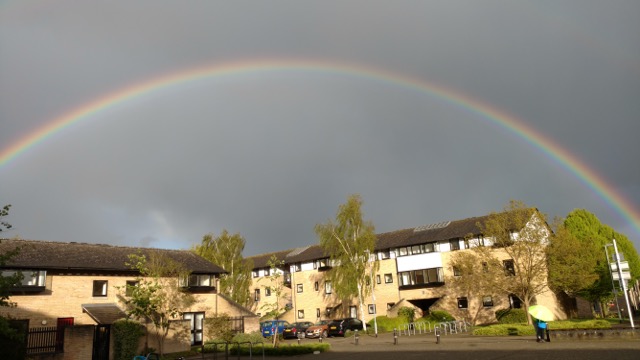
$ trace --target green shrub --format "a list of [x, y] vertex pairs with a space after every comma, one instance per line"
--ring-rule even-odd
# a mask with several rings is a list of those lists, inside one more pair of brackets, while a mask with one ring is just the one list
[[473, 335], [496, 336], [524, 336], [535, 335], [535, 330], [532, 325], [522, 324], [496, 324], [498, 325], [483, 326], [474, 328]]
[[[325, 352], [330, 349], [330, 344], [326, 343], [311, 343], [299, 345], [295, 344], [280, 344], [278, 347], [274, 348], [268, 343], [261, 344], [254, 344], [251, 349], [252, 355], [262, 354], [264, 348], [265, 356], [287, 356], [307, 354], [311, 354], [315, 351]], [[248, 355], [250, 350], [248, 344], [240, 344], [240, 347], [236, 344], [230, 343], [228, 348], [231, 355]], [[214, 351], [214, 345], [210, 343], [205, 345], [205, 352], [210, 353]], [[218, 353], [225, 351], [225, 344], [219, 344], [216, 349]]]
[[446, 311], [442, 310], [433, 310], [425, 317], [423, 319], [430, 322], [437, 322], [454, 321], [455, 319], [451, 314]]
[[400, 318], [400, 316], [404, 317], [407, 321], [409, 323], [410, 323], [414, 322], [415, 318], [415, 312], [416, 312], [415, 308], [406, 306], [402, 306], [398, 311], [398, 315]]
[[239, 333], [233, 336], [232, 340], [230, 341], [235, 342], [243, 343], [246, 342], [250, 342], [254, 344], [261, 343], [265, 343], [266, 341], [261, 332], [259, 331], [254, 331], [256, 332], [248, 333]]
[[112, 325], [112, 330], [114, 341], [114, 360], [130, 360], [135, 356], [138, 348], [139, 340], [144, 334], [143, 326], [138, 322], [125, 319], [115, 321]]
[[204, 323], [205, 328], [209, 338], [218, 341], [231, 341], [234, 335], [231, 327], [230, 316], [224, 313], [220, 313], [222, 314], [215, 315], [211, 317], [205, 318]]
[[527, 323], [527, 317], [526, 312], [522, 309], [503, 309], [495, 312], [497, 320], [501, 324], [510, 324]]
[[611, 324], [609, 321], [601, 319], [592, 319], [590, 320], [574, 320], [554, 321], [548, 323], [550, 331], [551, 330], [580, 329], [611, 329]]

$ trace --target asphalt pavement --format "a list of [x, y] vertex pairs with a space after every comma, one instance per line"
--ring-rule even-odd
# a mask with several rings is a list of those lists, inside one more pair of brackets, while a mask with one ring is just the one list
[[[357, 344], [354, 337], [322, 339], [331, 345], [331, 350], [325, 353], [301, 355], [285, 357], [264, 357], [265, 360], [285, 359], [308, 360], [345, 360], [360, 359], [375, 360], [390, 359], [399, 360], [422, 359], [471, 360], [505, 359], [566, 360], [640, 360], [640, 337], [585, 340], [563, 340], [537, 343], [534, 336], [509, 336], [505, 337], [485, 336], [474, 336], [466, 334], [457, 334], [441, 335], [439, 342], [434, 334], [426, 334], [407, 336], [400, 336], [395, 340], [393, 334], [385, 333], [378, 336], [368, 335], [359, 336]], [[302, 339], [301, 343], [318, 343], [319, 339]], [[258, 352], [253, 355], [252, 359], [261, 360], [263, 356]], [[297, 340], [285, 340], [284, 344], [297, 342]], [[224, 355], [220, 353], [216, 359], [224, 359]], [[237, 356], [229, 356], [229, 359], [237, 359]], [[250, 357], [241, 357], [242, 360]]]

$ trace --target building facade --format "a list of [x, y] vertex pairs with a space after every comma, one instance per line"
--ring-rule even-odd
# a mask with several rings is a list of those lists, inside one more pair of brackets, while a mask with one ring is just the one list
[[[0, 253], [6, 253], [16, 248], [20, 251], [1, 270], [4, 275], [10, 275], [18, 271], [23, 275], [22, 283], [13, 290], [9, 300], [17, 305], [13, 307], [0, 307], [0, 315], [11, 319], [27, 321], [29, 328], [57, 326], [76, 326], [93, 325], [107, 329], [115, 320], [126, 317], [123, 300], [128, 296], [127, 286], [136, 286], [141, 274], [129, 265], [129, 254], [144, 255], [147, 259], [156, 254], [182, 265], [190, 273], [179, 281], [180, 290], [191, 294], [195, 300], [192, 305], [181, 310], [181, 315], [173, 320], [174, 324], [165, 346], [165, 351], [183, 351], [193, 345], [201, 344], [206, 337], [204, 319], [219, 314], [245, 318], [245, 331], [258, 330], [258, 319], [250, 310], [238, 305], [228, 298], [217, 293], [218, 277], [226, 271], [190, 251], [149, 249], [92, 244], [18, 240], [5, 240], [0, 241]], [[149, 337], [149, 346], [158, 349], [158, 345], [153, 343], [153, 337]], [[151, 331], [153, 325], [147, 325]]]
[[[445, 310], [458, 319], [471, 319], [478, 324], [496, 322], [496, 310], [522, 307], [522, 301], [515, 295], [498, 291], [487, 293], [462, 292], [453, 285], [459, 276], [451, 260], [456, 254], [473, 251], [474, 246], [492, 247], [491, 240], [484, 238], [479, 225], [489, 217], [484, 216], [434, 224], [379, 234], [371, 261], [377, 261], [377, 270], [371, 272], [369, 286], [372, 294], [365, 298], [362, 311], [354, 299], [337, 299], [325, 274], [333, 267], [328, 257], [317, 244], [275, 253], [284, 264], [281, 268], [287, 292], [284, 296], [289, 308], [280, 316], [287, 321], [314, 321], [344, 317], [357, 317], [367, 322], [377, 316], [395, 317], [402, 306], [414, 307], [419, 315], [425, 315], [434, 310]], [[566, 312], [552, 291], [547, 287], [535, 297], [535, 302], [552, 308], [559, 319], [566, 318]], [[251, 257], [254, 263], [253, 292], [264, 292], [264, 255]], [[490, 250], [504, 264], [505, 282], [515, 273], [513, 259], [499, 249]], [[534, 214], [529, 226], [549, 227]], [[263, 298], [256, 300], [258, 308]]]

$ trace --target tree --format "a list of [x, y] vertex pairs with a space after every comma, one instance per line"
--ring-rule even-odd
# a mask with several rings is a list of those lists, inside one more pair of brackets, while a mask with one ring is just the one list
[[[0, 306], [14, 306], [16, 305], [9, 300], [12, 288], [21, 282], [23, 277], [21, 272], [17, 271], [9, 275], [4, 275], [0, 271]], [[5, 205], [0, 211], [0, 232], [8, 230], [12, 228], [11, 224], [4, 220], [9, 214], [10, 205]], [[19, 247], [14, 249], [0, 254], [0, 267], [4, 268], [9, 260], [19, 254]]]
[[[286, 295], [282, 270], [285, 264], [284, 260], [280, 260], [274, 253], [267, 262], [270, 268], [269, 275], [259, 280], [260, 281], [267, 280], [269, 285], [265, 286], [265, 292], [268, 288], [275, 301], [271, 302], [266, 302], [262, 305], [261, 309], [266, 311], [265, 316], [275, 318], [277, 321], [282, 309], [280, 304], [282, 299], [286, 299]], [[273, 332], [273, 347], [277, 346], [278, 335], [277, 330]]]
[[564, 220], [556, 219], [554, 222], [554, 232], [551, 237], [547, 253], [549, 272], [549, 284], [552, 289], [563, 292], [569, 296], [574, 298], [583, 294], [592, 286], [599, 277], [597, 270], [600, 250], [593, 241], [582, 241], [569, 231], [564, 224]]
[[609, 262], [606, 258], [604, 249], [605, 245], [611, 244], [613, 239], [616, 239], [618, 249], [629, 263], [630, 271], [633, 280], [640, 278], [640, 259], [637, 252], [632, 243], [625, 235], [617, 232], [607, 225], [601, 223], [599, 219], [593, 214], [583, 209], [576, 209], [569, 213], [565, 219], [563, 224], [566, 230], [582, 242], [592, 244], [595, 254], [597, 260], [596, 271], [598, 278], [593, 284], [582, 291], [580, 294], [589, 300], [602, 303], [607, 300], [613, 298], [612, 291], [613, 286], [609, 269]]
[[[481, 245], [477, 239], [469, 238], [465, 240], [470, 243], [470, 249], [463, 251], [457, 251], [452, 254], [450, 262], [453, 270], [453, 275], [446, 280], [452, 293], [464, 295], [469, 300], [467, 309], [464, 311], [459, 311], [457, 315], [465, 318], [466, 321], [475, 325], [480, 322], [485, 323], [496, 319], [492, 317], [483, 319], [479, 318], [484, 308], [482, 297], [489, 295], [495, 295], [497, 291], [504, 287], [502, 283], [505, 279], [505, 273], [501, 263], [492, 253], [493, 248]], [[480, 299], [473, 301], [470, 299]]]
[[[2, 219], [8, 216], [11, 205], [6, 205], [1, 209], [0, 210], [0, 219]], [[12, 225], [4, 220], [0, 220], [0, 232], [11, 229]]]
[[[361, 197], [356, 194], [348, 197], [347, 202], [339, 207], [335, 221], [330, 220], [325, 224], [319, 224], [315, 225], [315, 231], [319, 238], [320, 246], [330, 258], [331, 263], [336, 265], [328, 273], [328, 277], [337, 296], [342, 299], [350, 299], [357, 296], [359, 309], [365, 332], [366, 328], [364, 305], [364, 298], [371, 293], [366, 281], [373, 281], [369, 277], [369, 259], [375, 248], [376, 240], [374, 225], [369, 221], [364, 221], [361, 209], [362, 203]], [[377, 261], [373, 266], [378, 267]]]
[[[477, 224], [483, 234], [491, 240], [494, 246], [510, 258], [513, 268], [503, 280], [497, 284], [501, 290], [514, 294], [523, 302], [527, 315], [528, 323], [531, 324], [531, 318], [527, 310], [537, 295], [544, 293], [547, 289], [547, 268], [546, 249], [551, 231], [547, 225], [543, 214], [521, 202], [512, 200], [502, 212], [489, 214], [485, 222]], [[494, 255], [489, 265], [496, 264], [503, 266]]]
[[195, 247], [194, 252], [211, 262], [225, 269], [228, 273], [220, 275], [219, 292], [228, 296], [236, 302], [247, 307], [250, 303], [250, 298], [249, 289], [252, 283], [251, 274], [252, 265], [250, 261], [245, 260], [242, 255], [245, 245], [245, 239], [238, 233], [230, 235], [225, 228], [220, 235], [216, 237], [212, 234], [208, 234], [203, 237], [201, 245]]
[[[22, 281], [23, 277], [21, 272], [18, 271], [14, 272], [10, 275], [4, 275], [2, 271], [0, 271], [0, 306], [11, 307], [17, 306], [16, 304], [10, 301], [11, 290]], [[13, 328], [5, 317], [0, 316], [0, 336], [11, 340], [21, 344], [23, 343], [23, 333]], [[10, 205], [5, 205], [0, 211], [0, 232], [8, 230], [12, 228], [11, 224], [4, 220], [9, 214]], [[19, 248], [14, 249], [0, 254], [0, 268], [4, 268], [11, 259], [19, 254]]]
[[195, 300], [192, 295], [180, 289], [180, 279], [186, 279], [189, 273], [181, 264], [158, 252], [151, 252], [148, 257], [141, 254], [130, 254], [128, 266], [140, 273], [135, 285], [128, 284], [124, 287], [120, 288], [121, 292], [118, 296], [125, 306], [125, 311], [130, 317], [147, 319], [153, 323], [160, 354], [162, 355], [164, 350], [164, 342], [171, 327], [171, 320], [178, 318], [181, 310], [194, 304]]

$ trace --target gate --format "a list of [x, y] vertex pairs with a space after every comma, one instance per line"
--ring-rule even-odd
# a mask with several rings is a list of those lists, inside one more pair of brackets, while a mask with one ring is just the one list
[[101, 324], [96, 326], [94, 333], [93, 349], [92, 360], [109, 360], [109, 354], [110, 332], [110, 325], [105, 325]]

